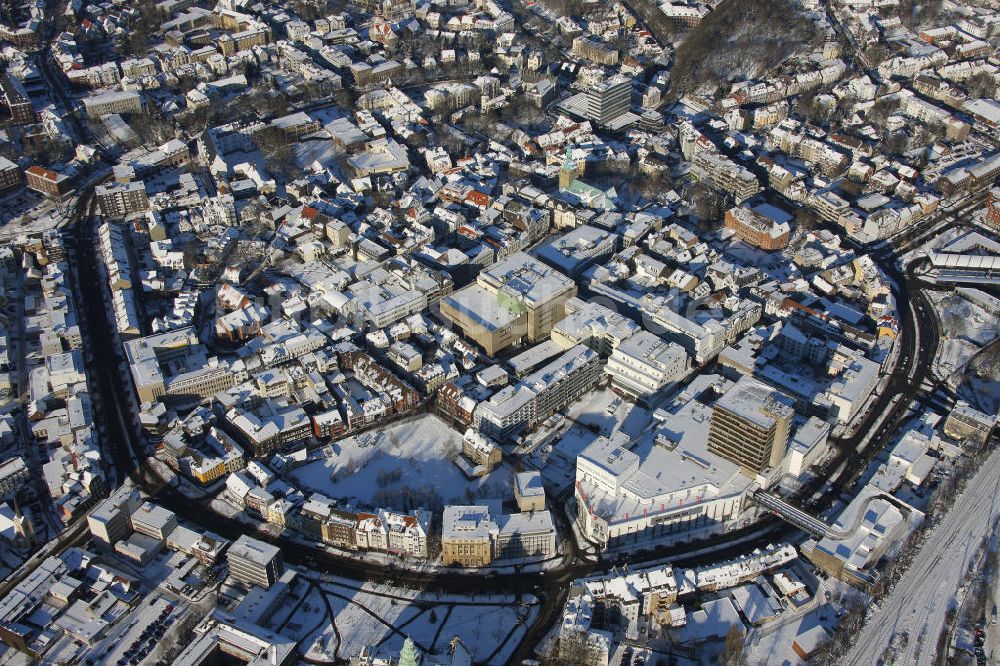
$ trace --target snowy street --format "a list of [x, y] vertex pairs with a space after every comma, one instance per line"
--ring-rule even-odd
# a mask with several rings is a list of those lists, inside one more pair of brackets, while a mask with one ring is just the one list
[[[1000, 515], [1000, 449], [990, 456], [941, 522], [933, 529], [908, 569], [882, 604], [870, 612], [865, 631], [857, 637], [854, 647], [842, 663], [856, 665], [887, 663], [910, 664], [931, 664], [939, 637], [945, 626], [945, 616], [962, 578], [982, 541], [995, 528]], [[894, 654], [889, 654], [890, 645]]]

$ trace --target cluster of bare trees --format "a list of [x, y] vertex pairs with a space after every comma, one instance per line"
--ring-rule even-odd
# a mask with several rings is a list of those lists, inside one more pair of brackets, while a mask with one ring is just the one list
[[399, 488], [391, 489], [379, 489], [372, 497], [372, 504], [379, 506], [391, 507], [396, 510], [406, 511], [424, 508], [433, 511], [438, 511], [443, 508], [444, 503], [437, 489], [430, 485], [414, 486], [405, 485]]
[[816, 42], [820, 36], [814, 24], [785, 0], [725, 0], [692, 30], [677, 49], [671, 83], [670, 96], [674, 98], [699, 89], [723, 92], [728, 90], [728, 83], [734, 80], [756, 78], [775, 68], [791, 55]]
[[124, 56], [145, 57], [148, 53], [151, 43], [151, 37], [158, 29], [161, 18], [157, 11], [155, 3], [151, 0], [142, 0], [134, 6], [137, 15], [130, 24], [125, 37], [118, 45], [119, 52]]

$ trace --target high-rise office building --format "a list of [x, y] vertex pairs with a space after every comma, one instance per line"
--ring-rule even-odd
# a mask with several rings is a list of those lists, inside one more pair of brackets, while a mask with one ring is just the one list
[[756, 473], [780, 463], [787, 443], [794, 414], [793, 399], [774, 389], [750, 377], [742, 377], [733, 388], [718, 400], [713, 408], [710, 424], [708, 447], [710, 451], [739, 465], [749, 473]]
[[592, 86], [587, 91], [587, 116], [600, 125], [606, 125], [628, 111], [631, 103], [632, 83], [627, 77], [620, 75], [615, 75], [606, 80]]

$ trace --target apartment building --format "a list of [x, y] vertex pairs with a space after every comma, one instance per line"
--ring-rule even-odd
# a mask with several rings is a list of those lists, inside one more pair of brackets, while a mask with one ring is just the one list
[[21, 81], [12, 75], [8, 73], [0, 76], [0, 99], [7, 108], [15, 125], [26, 125], [38, 122], [38, 116], [34, 109], [33, 104]]
[[117, 183], [113, 182], [106, 185], [99, 185], [94, 189], [102, 215], [112, 219], [124, 219], [134, 214], [149, 210], [149, 203], [144, 183], [140, 181], [134, 181], [127, 183]]
[[[464, 434], [462, 446], [462, 456], [455, 461], [469, 477], [483, 476], [493, 470], [502, 460], [503, 452], [495, 441], [470, 427]], [[471, 465], [467, 464], [463, 458], [469, 461]]]
[[724, 219], [724, 228], [733, 230], [737, 238], [746, 243], [765, 250], [779, 250], [787, 247], [792, 229], [787, 222], [779, 222], [752, 209], [740, 207], [734, 207], [725, 212]]
[[141, 95], [133, 91], [108, 91], [95, 94], [82, 99], [88, 118], [96, 120], [108, 114], [119, 114], [142, 113], [143, 109]]
[[277, 581], [284, 571], [283, 557], [280, 548], [251, 537], [242, 534], [236, 541], [231, 544], [226, 554], [230, 576], [238, 581], [248, 584], [268, 588]]
[[958, 401], [946, 420], [944, 426], [944, 431], [948, 436], [961, 441], [970, 440], [976, 444], [981, 445], [988, 441], [996, 425], [996, 417], [982, 412], [964, 401]]
[[16, 164], [5, 157], [0, 156], [0, 192], [6, 192], [23, 186], [25, 181], [24, 176]]
[[0, 497], [4, 496], [15, 491], [31, 477], [22, 457], [15, 457], [7, 460], [0, 464]]
[[532, 427], [588, 391], [603, 379], [603, 366], [600, 356], [592, 350], [581, 345], [577, 345], [514, 386], [508, 386], [477, 406], [474, 413], [475, 427], [485, 434], [501, 442], [515, 436], [525, 429]]
[[35, 165], [25, 170], [24, 174], [28, 188], [38, 192], [49, 198], [62, 201], [69, 197], [74, 191], [73, 185], [75, 178], [75, 173], [66, 172], [62, 173]]

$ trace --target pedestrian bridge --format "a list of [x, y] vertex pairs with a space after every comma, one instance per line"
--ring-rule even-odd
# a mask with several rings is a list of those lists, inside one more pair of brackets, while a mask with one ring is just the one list
[[753, 499], [761, 506], [767, 509], [780, 518], [811, 535], [818, 538], [822, 538], [831, 535], [831, 527], [822, 521], [794, 506], [774, 494], [758, 489], [752, 493]]

